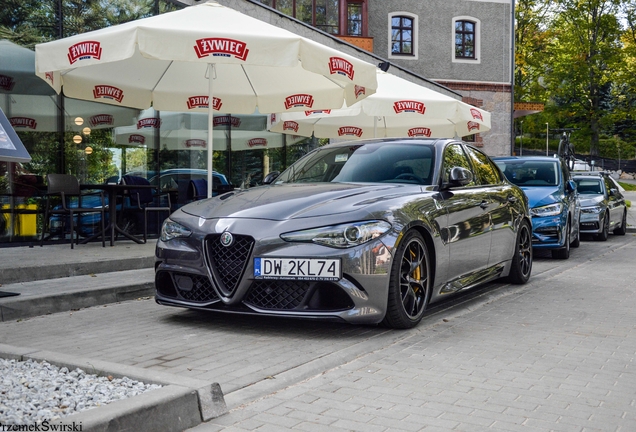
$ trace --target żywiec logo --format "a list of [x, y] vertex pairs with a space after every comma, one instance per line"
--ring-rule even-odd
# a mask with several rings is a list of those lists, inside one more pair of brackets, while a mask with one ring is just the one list
[[102, 50], [100, 42], [94, 41], [85, 41], [72, 45], [68, 50], [68, 57], [70, 64], [74, 64], [78, 60], [83, 60], [87, 59], [92, 58], [99, 60], [101, 59]]
[[314, 102], [313, 96], [308, 94], [297, 94], [286, 97], [285, 102], [285, 109], [289, 109], [292, 107], [296, 107], [305, 106], [311, 108]]
[[394, 102], [394, 110], [396, 114], [404, 112], [411, 112], [415, 113], [424, 114], [426, 109], [422, 102], [406, 100], [401, 100], [403, 101], [398, 101]]
[[330, 57], [329, 64], [330, 74], [338, 74], [343, 75], [353, 81], [355, 70], [354, 72], [354, 67], [352, 63], [342, 58], [338, 57]]
[[241, 119], [237, 117], [226, 115], [222, 116], [215, 116], [213, 119], [213, 125], [214, 127], [221, 126], [226, 126], [239, 127], [241, 123]]
[[145, 118], [138, 120], [137, 125], [137, 129], [146, 128], [156, 128], [154, 129], [160, 128], [161, 123], [161, 119], [160, 118], [156, 118], [152, 117], [154, 118]]
[[94, 99], [102, 98], [115, 100], [120, 103], [122, 102], [124, 95], [123, 91], [117, 87], [105, 85], [95, 85], [93, 92]]
[[415, 127], [417, 128], [412, 128], [408, 130], [408, 136], [411, 137], [418, 137], [422, 136], [429, 137], [431, 136], [431, 131], [429, 128], [421, 127]]
[[349, 126], [344, 126], [346, 127], [340, 127], [338, 130], [338, 135], [340, 136], [344, 136], [344, 135], [361, 137], [363, 131], [361, 128]]
[[479, 123], [471, 121], [467, 122], [468, 131], [476, 130], [480, 130], [480, 126]]
[[53, 72], [45, 72], [45, 79], [49, 80], [52, 83], [50, 84], [54, 84], [54, 76]]
[[107, 114], [100, 114], [92, 116], [89, 119], [89, 123], [94, 127], [100, 125], [114, 125], [114, 119], [113, 115]]
[[14, 88], [15, 84], [13, 77], [5, 75], [0, 74], [0, 89], [2, 89], [6, 91], [10, 91]]
[[483, 121], [482, 113], [478, 110], [474, 108], [471, 108], [470, 111], [473, 118], [474, 119], [478, 119], [482, 121]]
[[[209, 96], [193, 96], [188, 98], [187, 103], [188, 109], [203, 108], [209, 108]], [[222, 105], [222, 102], [220, 98], [213, 97], [213, 109], [219, 111]]]
[[253, 138], [248, 141], [248, 146], [250, 147], [261, 146], [266, 147], [267, 145], [267, 139], [263, 138]]
[[207, 146], [207, 142], [205, 140], [199, 139], [189, 139], [184, 142], [185, 147], [189, 148], [194, 147], [200, 147], [204, 148]]
[[223, 38], [205, 38], [196, 40], [196, 44], [194, 47], [196, 53], [199, 58], [206, 57], [210, 55], [217, 56], [229, 57], [233, 56], [241, 60], [245, 61], [249, 52], [246, 43], [238, 40]]
[[356, 99], [359, 98], [360, 95], [362, 95], [366, 94], [366, 88], [363, 86], [355, 85], [354, 89], [355, 91], [355, 95]]
[[297, 122], [293, 121], [285, 121], [283, 125], [283, 130], [293, 130], [294, 132], [298, 132], [299, 126], [299, 125]]
[[305, 115], [308, 116], [315, 114], [329, 114], [331, 113], [331, 109], [326, 109], [324, 110], [307, 110], [305, 111]]
[[37, 124], [36, 120], [32, 118], [22, 117], [10, 117], [9, 121], [12, 127], [27, 128], [35, 130], [37, 126]]
[[144, 144], [145, 142], [145, 138], [143, 135], [135, 134], [131, 134], [128, 139], [129, 144], [137, 143], [140, 144]]

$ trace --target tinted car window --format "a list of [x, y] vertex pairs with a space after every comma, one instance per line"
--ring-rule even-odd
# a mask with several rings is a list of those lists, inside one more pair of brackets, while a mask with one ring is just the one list
[[[465, 153], [464, 152], [461, 145], [456, 144], [446, 147], [444, 155], [443, 180], [444, 184], [449, 182], [449, 176], [450, 172], [453, 167], [461, 167], [473, 172], [472, 168]], [[466, 186], [474, 186], [476, 183], [475, 178]]]
[[557, 186], [559, 183], [559, 168], [556, 161], [525, 161], [516, 159], [514, 160], [497, 160], [496, 162], [508, 180], [517, 185], [522, 186]]
[[469, 147], [465, 147], [470, 158], [474, 168], [478, 176], [480, 184], [484, 185], [493, 184], [499, 184], [502, 180], [499, 171], [492, 161], [487, 156], [476, 149]]
[[332, 147], [318, 150], [309, 154], [295, 163], [278, 177], [275, 183], [332, 182], [378, 182], [430, 184], [434, 163], [434, 148], [428, 145], [396, 144], [390, 146], [374, 144], [365, 144], [340, 147]]
[[584, 194], [601, 195], [603, 194], [603, 187], [600, 179], [576, 178], [574, 180], [577, 185], [577, 189], [580, 194]]

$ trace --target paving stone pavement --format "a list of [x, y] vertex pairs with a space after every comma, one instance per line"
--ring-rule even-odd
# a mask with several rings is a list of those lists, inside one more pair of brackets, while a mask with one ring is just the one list
[[[401, 331], [342, 324], [209, 314], [158, 306], [150, 298], [0, 324], [0, 343], [55, 351], [220, 382], [232, 412], [198, 427], [194, 431], [237, 430], [374, 430], [628, 431], [636, 430], [636, 376], [633, 365], [636, 354], [636, 283], [633, 270], [636, 236], [611, 236], [607, 242], [584, 241], [568, 261], [551, 260], [545, 253], [536, 256], [531, 283], [520, 287], [492, 283], [480, 293], [454, 304], [438, 307], [415, 330]], [[248, 392], [259, 385], [270, 391]]]

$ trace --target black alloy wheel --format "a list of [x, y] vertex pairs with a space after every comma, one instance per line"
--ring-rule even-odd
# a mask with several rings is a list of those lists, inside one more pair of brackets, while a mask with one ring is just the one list
[[599, 241], [605, 241], [608, 239], [609, 233], [609, 217], [608, 212], [607, 210], [603, 220], [603, 225], [601, 233], [595, 235], [595, 239]]
[[565, 234], [566, 236], [565, 240], [564, 245], [561, 249], [552, 250], [551, 254], [553, 259], [562, 259], [564, 260], [569, 258], [570, 252], [570, 232], [571, 228], [569, 220], [568, 221]]
[[428, 249], [422, 236], [416, 230], [410, 230], [404, 237], [399, 245], [392, 264], [390, 284], [389, 288], [387, 309], [383, 324], [392, 328], [403, 329], [415, 327], [421, 320], [424, 312], [430, 300], [432, 284]]
[[507, 279], [510, 283], [517, 284], [524, 284], [529, 280], [532, 268], [533, 255], [531, 230], [528, 221], [523, 221], [520, 225], [518, 231], [514, 255], [512, 261], [510, 272]]
[[626, 209], [623, 213], [623, 215], [620, 227], [614, 229], [613, 233], [616, 235], [625, 235], [626, 233], [627, 223], [626, 219], [627, 211]]

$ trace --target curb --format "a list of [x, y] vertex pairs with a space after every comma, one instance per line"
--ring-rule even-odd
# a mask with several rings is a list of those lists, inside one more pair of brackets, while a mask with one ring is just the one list
[[3, 289], [22, 293], [22, 295], [0, 299], [0, 322], [27, 318], [54, 313], [62, 312], [140, 298], [154, 296], [154, 269], [141, 269], [101, 274], [90, 276], [76, 276], [68, 278], [29, 282], [21, 284], [3, 285]]
[[60, 425], [62, 430], [71, 430], [79, 424], [82, 431], [113, 431], [132, 430], [142, 432], [149, 431], [183, 431], [220, 416], [228, 412], [223, 394], [218, 383], [212, 383], [136, 367], [97, 360], [92, 360], [54, 352], [0, 344], [0, 357], [22, 361], [30, 359], [40, 362], [45, 361], [58, 367], [67, 367], [70, 371], [79, 368], [102, 377], [110, 375], [116, 378], [126, 377], [149, 384], [159, 384], [164, 387], [143, 394], [71, 415], [54, 422], [49, 422], [50, 426]]

